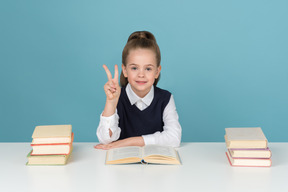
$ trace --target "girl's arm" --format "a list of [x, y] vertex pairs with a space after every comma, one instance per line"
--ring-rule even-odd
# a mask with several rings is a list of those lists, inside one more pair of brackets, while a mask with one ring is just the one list
[[107, 144], [119, 139], [121, 131], [121, 130], [118, 126], [119, 117], [117, 113], [118, 112], [114, 112], [116, 113], [109, 117], [105, 117], [101, 115], [103, 114], [100, 115], [100, 121], [96, 132], [99, 142], [103, 144]]
[[165, 145], [175, 147], [179, 147], [181, 142], [182, 129], [178, 119], [178, 114], [177, 112], [173, 96], [172, 94], [169, 102], [165, 108], [163, 114], [163, 119], [164, 123], [163, 130], [162, 132], [157, 132], [153, 134], [145, 135], [142, 136], [146, 145], [151, 144]]
[[144, 146], [145, 144], [142, 136], [137, 136], [139, 137], [132, 137], [120, 140], [107, 144], [101, 144], [94, 146], [96, 149], [102, 149], [106, 150], [114, 148], [124, 147], [129, 146]]
[[[106, 96], [106, 103], [102, 114], [100, 117], [100, 121], [99, 125], [97, 129], [97, 136], [100, 142], [103, 143], [109, 143], [113, 141], [118, 139], [120, 134], [120, 131], [117, 125], [118, 125], [118, 120], [115, 114], [116, 114], [116, 109], [120, 95], [121, 91], [121, 89], [118, 82], [118, 67], [119, 66], [115, 65], [115, 71], [114, 78], [112, 78], [112, 76], [109, 70], [106, 65], [102, 65], [105, 70], [108, 78], [108, 82], [104, 85], [104, 89]], [[116, 121], [117, 123], [116, 127], [115, 128]]]

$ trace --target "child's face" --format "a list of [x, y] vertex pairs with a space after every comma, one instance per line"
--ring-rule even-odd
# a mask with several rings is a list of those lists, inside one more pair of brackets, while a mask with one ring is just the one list
[[127, 78], [134, 92], [140, 97], [144, 97], [150, 90], [154, 83], [156, 77], [157, 78], [158, 78], [161, 70], [161, 66], [157, 67], [156, 59], [156, 55], [152, 50], [148, 49], [137, 48], [139, 49], [131, 50], [130, 51], [127, 57], [127, 63], [126, 68], [122, 63], [122, 68], [124, 76]]

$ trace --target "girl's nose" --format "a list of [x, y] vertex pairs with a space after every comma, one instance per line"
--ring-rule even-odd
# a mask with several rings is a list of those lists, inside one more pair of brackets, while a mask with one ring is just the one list
[[140, 77], [144, 77], [144, 70], [140, 69], [142, 70], [139, 70], [138, 76]]

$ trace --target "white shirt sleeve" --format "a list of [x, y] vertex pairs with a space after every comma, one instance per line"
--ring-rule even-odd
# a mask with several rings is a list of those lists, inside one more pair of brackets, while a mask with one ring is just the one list
[[164, 124], [163, 131], [161, 132], [156, 132], [153, 134], [146, 135], [142, 135], [143, 139], [144, 139], [145, 145], [152, 144], [166, 145], [174, 147], [179, 147], [181, 142], [182, 129], [178, 119], [179, 119], [178, 114], [176, 110], [175, 102], [173, 96], [172, 94], [169, 102], [165, 108], [163, 114], [163, 120]]
[[[96, 134], [100, 143], [105, 144], [106, 144], [110, 143], [119, 139], [121, 131], [122, 130], [118, 127], [119, 117], [116, 109], [116, 111], [112, 116], [106, 117], [102, 116], [102, 113], [100, 116], [100, 121], [97, 129]], [[109, 132], [109, 128], [112, 132], [112, 134], [110, 138]]]

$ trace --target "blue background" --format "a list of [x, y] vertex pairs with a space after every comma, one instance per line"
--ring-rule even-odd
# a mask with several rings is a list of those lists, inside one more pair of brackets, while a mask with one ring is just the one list
[[162, 53], [162, 71], [159, 86], [173, 92], [183, 131], [182, 142], [207, 141], [224, 141], [224, 127], [248, 127], [261, 126], [269, 142], [288, 142], [288, 124], [288, 5], [287, 1], [255, 0], [233, 1], [229, 0], [177, 1], [87, 1], [56, 0], [48, 1], [36, 0], [32, 1], [0, 1], [0, 132], [0, 142], [31, 142], [31, 136], [36, 125], [59, 124], [71, 124], [75, 135], [75, 141], [97, 142], [96, 129], [106, 100], [103, 86], [108, 79], [101, 65], [106, 63], [111, 70], [114, 64], [121, 65], [121, 54], [129, 35], [136, 30], [148, 30], [155, 34]]

